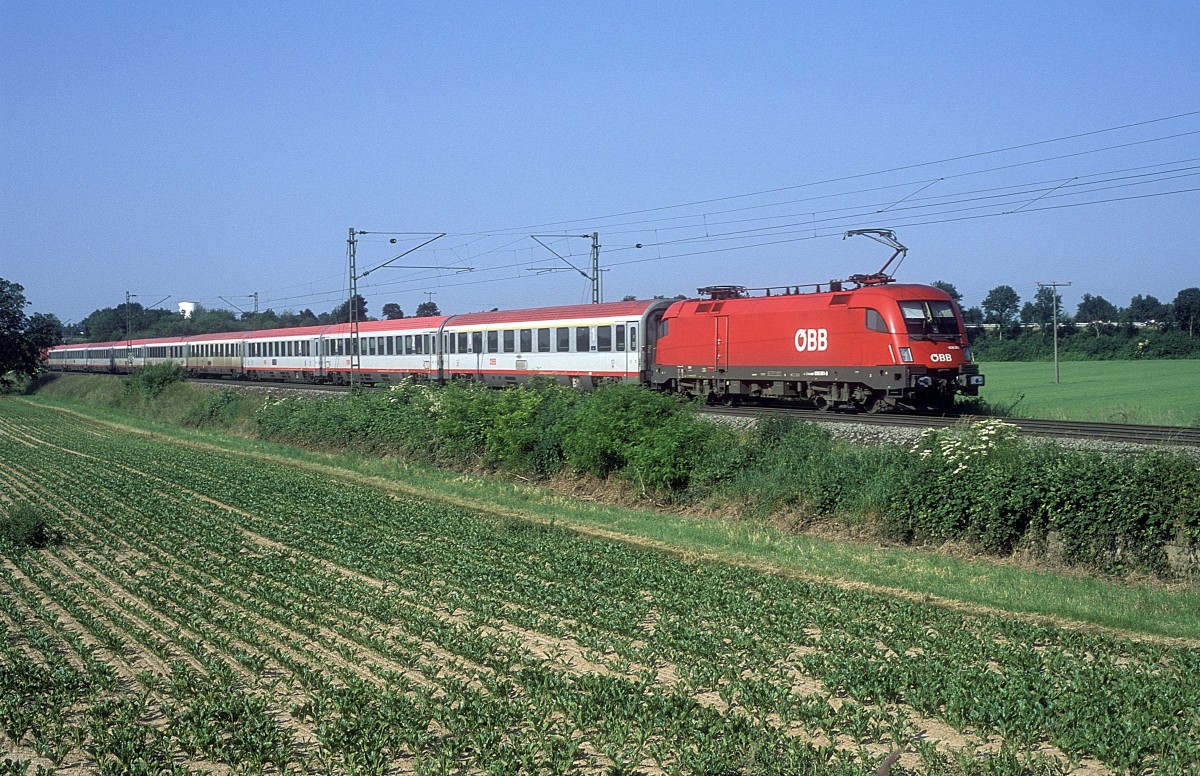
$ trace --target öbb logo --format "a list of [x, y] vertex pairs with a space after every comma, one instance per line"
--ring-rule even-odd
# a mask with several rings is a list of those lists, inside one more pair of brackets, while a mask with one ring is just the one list
[[827, 329], [823, 328], [817, 329], [802, 329], [796, 331], [794, 340], [797, 351], [802, 352], [814, 352], [827, 350], [828, 346], [828, 334]]

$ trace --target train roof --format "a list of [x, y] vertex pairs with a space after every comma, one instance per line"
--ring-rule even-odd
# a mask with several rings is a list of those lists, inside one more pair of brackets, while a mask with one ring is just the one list
[[499, 325], [526, 322], [538, 322], [562, 320], [583, 320], [637, 317], [645, 313], [649, 308], [663, 300], [635, 300], [596, 304], [560, 306], [472, 313], [450, 316], [448, 325], [461, 326]]
[[685, 309], [701, 308], [707, 311], [711, 305], [713, 311], [724, 305], [742, 307], [748, 305], [759, 307], [784, 308], [792, 306], [802, 309], [808, 309], [845, 304], [863, 304], [868, 299], [916, 300], [951, 299], [945, 291], [934, 286], [923, 284], [909, 284], [881, 283], [830, 290], [802, 290], [803, 286], [762, 289], [754, 289], [764, 293], [752, 294], [742, 287], [724, 286], [715, 288], [732, 290], [730, 295], [707, 298], [691, 298], [674, 302], [667, 314], [674, 315]]
[[[456, 315], [433, 315], [423, 318], [398, 318], [394, 320], [366, 320], [359, 324], [359, 333], [376, 333], [394, 331], [435, 330], [445, 324], [460, 326], [500, 325], [559, 320], [595, 320], [639, 317], [655, 305], [666, 306], [665, 300], [648, 299], [617, 302], [603, 302], [598, 305], [562, 305], [554, 307], [535, 307], [523, 309], [501, 309], [497, 311]], [[197, 335], [127, 339], [109, 342], [85, 342], [57, 345], [52, 350], [137, 347], [141, 345], [163, 345], [208, 342], [234, 342], [243, 339], [296, 338], [326, 336], [349, 336], [350, 324], [329, 324], [317, 326], [298, 326], [250, 331], [220, 331]]]

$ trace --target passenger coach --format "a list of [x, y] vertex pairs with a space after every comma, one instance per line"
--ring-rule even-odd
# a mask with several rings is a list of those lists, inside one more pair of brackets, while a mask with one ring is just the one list
[[651, 360], [646, 334], [655, 330], [658, 321], [669, 302], [662, 300], [646, 300], [470, 314], [452, 316], [444, 322], [441, 339], [444, 351], [442, 379], [475, 378], [493, 386], [513, 385], [537, 376], [552, 378], [563, 384], [588, 389], [601, 380], [642, 381], [648, 379]]

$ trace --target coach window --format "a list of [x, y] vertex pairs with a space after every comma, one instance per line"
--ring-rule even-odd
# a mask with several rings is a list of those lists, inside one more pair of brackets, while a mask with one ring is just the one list
[[470, 352], [468, 348], [468, 343], [469, 341], [467, 332], [460, 332], [457, 334], [458, 346], [458, 353], [465, 353]]
[[503, 352], [507, 353], [511, 353], [515, 352], [515, 330], [505, 330], [502, 332]]
[[483, 332], [472, 332], [471, 336], [472, 352], [477, 353], [483, 353]]
[[556, 329], [556, 350], [559, 352], [569, 352], [570, 348], [570, 331], [569, 327], [560, 327]]
[[591, 351], [590, 338], [590, 327], [576, 327], [576, 352], [585, 353]]
[[498, 330], [489, 330], [487, 333], [487, 353], [495, 353], [499, 352], [499, 334]]
[[616, 350], [622, 352], [626, 350], [626, 326], [622, 324], [618, 324], [616, 327]]
[[430, 347], [430, 339], [431, 335], [426, 334], [416, 336], [415, 347], [416, 353], [420, 354], [424, 351], [429, 353], [433, 352]]
[[451, 353], [457, 353], [457, 337], [452, 333], [446, 333], [446, 352]]
[[520, 329], [520, 345], [519, 352], [526, 353], [533, 351], [532, 329]]
[[868, 330], [880, 332], [888, 332], [887, 325], [882, 315], [876, 310], [869, 308], [865, 310], [865, 317], [866, 327]]
[[539, 328], [537, 331], [537, 348], [538, 352], [550, 352], [551, 348], [551, 343], [550, 328]]
[[596, 326], [597, 342], [597, 351], [608, 352], [612, 350], [612, 326]]

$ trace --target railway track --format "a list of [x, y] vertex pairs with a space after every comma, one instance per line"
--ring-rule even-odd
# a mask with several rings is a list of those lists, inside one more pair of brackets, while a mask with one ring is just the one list
[[[1020, 433], [1027, 436], [1108, 442], [1118, 444], [1161, 445], [1200, 447], [1200, 428], [1046, 420], [1042, 419], [1003, 418], [1004, 422], [1018, 426]], [[705, 411], [713, 415], [736, 417], [753, 417], [767, 415], [791, 416], [822, 423], [851, 423], [874, 426], [910, 428], [946, 428], [962, 422], [984, 419], [980, 416], [962, 415], [929, 416], [925, 415], [877, 415], [825, 412], [798, 408], [776, 407], [706, 407]]]

